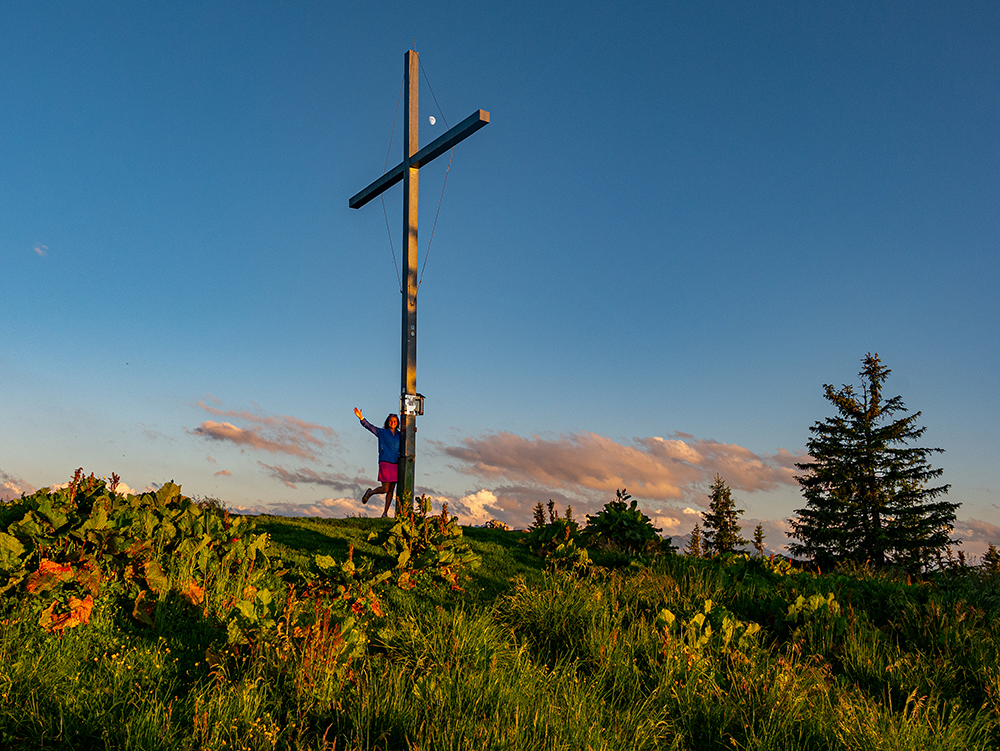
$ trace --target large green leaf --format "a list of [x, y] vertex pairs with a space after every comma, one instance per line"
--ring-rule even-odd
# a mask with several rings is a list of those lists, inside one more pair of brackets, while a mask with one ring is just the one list
[[160, 563], [154, 560], [150, 560], [145, 563], [143, 567], [147, 583], [152, 590], [159, 594], [166, 592], [169, 587], [169, 579], [165, 573]]
[[21, 538], [27, 537], [33, 539], [37, 539], [46, 537], [46, 531], [38, 518], [33, 511], [28, 510], [22, 519], [8, 527], [8, 531], [16, 532]]
[[195, 538], [193, 539], [189, 537], [182, 540], [177, 546], [175, 554], [178, 559], [186, 560], [194, 558], [211, 544], [212, 538], [206, 534], [199, 539]]
[[53, 508], [51, 498], [46, 498], [37, 504], [36, 509], [37, 514], [50, 524], [53, 530], [59, 530], [65, 526], [68, 522], [68, 518], [63, 514]]
[[25, 549], [22, 543], [14, 536], [4, 532], [0, 532], [0, 550], [7, 551], [18, 557], [22, 555]]
[[258, 552], [264, 553], [264, 549], [268, 542], [269, 537], [267, 533], [262, 533], [254, 536], [251, 543], [247, 547], [247, 554], [251, 556]]
[[162, 486], [156, 491], [155, 496], [158, 502], [164, 505], [179, 497], [181, 488], [172, 481], [170, 481]]

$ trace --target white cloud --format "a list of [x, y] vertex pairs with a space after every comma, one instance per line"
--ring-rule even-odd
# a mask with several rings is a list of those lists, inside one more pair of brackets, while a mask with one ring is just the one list
[[281, 466], [273, 466], [258, 462], [260, 466], [264, 467], [271, 476], [282, 481], [288, 488], [296, 489], [299, 483], [325, 486], [339, 492], [351, 491], [362, 487], [367, 486], [362, 478], [350, 478], [342, 473], [330, 473], [318, 472], [305, 466], [294, 470], [288, 470]]
[[655, 515], [650, 518], [654, 526], [662, 530], [662, 534], [667, 535], [673, 534], [681, 525], [681, 520], [673, 516], [659, 515]]
[[366, 505], [362, 505], [359, 500], [353, 498], [341, 497], [339, 498], [326, 498], [310, 503], [290, 503], [286, 502], [266, 503], [250, 506], [233, 506], [234, 510], [246, 514], [270, 514], [284, 516], [306, 516], [328, 518], [366, 517], [375, 517], [380, 516], [383, 507], [383, 503], [376, 503], [374, 499]]
[[316, 460], [316, 453], [337, 442], [336, 433], [330, 428], [291, 416], [270, 415], [242, 410], [225, 410], [198, 402], [198, 406], [213, 415], [233, 418], [245, 423], [250, 423], [250, 427], [242, 427], [228, 421], [222, 422], [208, 420], [188, 433], [219, 442], [227, 442], [273, 453], [282, 453], [310, 460]]
[[8, 501], [20, 498], [23, 493], [29, 495], [35, 492], [35, 488], [23, 480], [0, 470], [0, 501]]
[[498, 504], [498, 497], [490, 490], [482, 489], [453, 501], [449, 505], [449, 510], [460, 517], [460, 523], [467, 525], [481, 525], [503, 513]]
[[527, 438], [505, 432], [467, 439], [456, 445], [430, 442], [437, 450], [459, 462], [455, 469], [466, 474], [488, 479], [504, 479], [539, 488], [542, 494], [558, 490], [595, 500], [622, 488], [628, 488], [634, 496], [659, 501], [704, 502], [704, 487], [718, 472], [733, 489], [746, 491], [773, 490], [784, 485], [796, 485], [794, 463], [800, 458], [783, 449], [772, 455], [759, 455], [742, 446], [701, 439], [678, 433], [670, 439], [657, 436], [622, 443], [597, 434], [586, 432], [549, 438], [537, 436]]

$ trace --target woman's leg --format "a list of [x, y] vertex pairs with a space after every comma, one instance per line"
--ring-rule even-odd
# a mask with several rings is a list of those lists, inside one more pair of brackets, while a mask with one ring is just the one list
[[366, 503], [371, 496], [381, 494], [388, 494], [389, 501], [391, 500], [392, 488], [395, 488], [395, 483], [386, 482], [382, 482], [381, 485], [375, 488], [369, 488], [366, 492], [362, 500], [362, 503]]
[[394, 491], [396, 484], [395, 482], [385, 482], [382, 487], [385, 488], [386, 498], [384, 510], [382, 516], [384, 517], [388, 516], [389, 509], [393, 499]]

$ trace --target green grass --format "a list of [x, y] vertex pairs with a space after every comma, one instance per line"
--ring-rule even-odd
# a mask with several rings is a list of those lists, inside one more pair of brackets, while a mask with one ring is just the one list
[[[127, 600], [99, 597], [89, 623], [53, 636], [38, 628], [36, 611], [16, 596], [0, 598], [0, 748], [19, 749], [624, 749], [983, 749], [1000, 747], [1000, 621], [997, 578], [969, 572], [908, 584], [905, 577], [860, 569], [819, 574], [786, 570], [761, 560], [696, 560], [681, 556], [663, 556], [647, 567], [595, 568], [587, 575], [550, 572], [520, 543], [521, 533], [468, 528], [463, 536], [483, 563], [460, 577], [461, 590], [427, 582], [403, 591], [390, 580], [378, 586], [381, 616], [363, 608], [356, 620], [367, 642], [358, 658], [346, 659], [344, 641], [333, 622], [323, 626], [324, 599], [315, 599], [316, 619], [310, 630], [295, 634], [290, 620], [252, 633], [250, 640], [228, 645], [225, 630], [182, 604], [164, 605], [153, 628], [137, 623]], [[270, 533], [270, 562], [302, 591], [315, 578], [315, 555], [372, 560], [376, 572], [396, 562], [367, 536], [387, 530], [390, 521], [374, 519], [331, 520], [264, 516], [257, 520], [257, 531]], [[833, 593], [837, 605], [788, 615], [797, 599]]]

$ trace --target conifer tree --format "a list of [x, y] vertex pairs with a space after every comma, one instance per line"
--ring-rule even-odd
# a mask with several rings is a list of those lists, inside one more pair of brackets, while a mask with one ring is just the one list
[[545, 514], [543, 506], [540, 501], [535, 504], [533, 511], [533, 522], [529, 529], [530, 530], [540, 529], [546, 526]]
[[982, 568], [986, 571], [992, 573], [1000, 573], [1000, 552], [995, 544], [990, 541], [987, 552], [983, 555]]
[[700, 525], [696, 523], [692, 531], [685, 551], [687, 555], [698, 558], [702, 557], [703, 553], [702, 546], [702, 533]]
[[926, 429], [915, 424], [921, 413], [907, 414], [901, 396], [883, 400], [882, 387], [891, 370], [881, 364], [877, 354], [868, 353], [862, 362], [860, 394], [850, 384], [838, 389], [824, 384], [825, 398], [836, 407], [838, 414], [812, 426], [807, 446], [811, 461], [795, 465], [804, 473], [798, 478], [807, 506], [796, 511], [788, 535], [796, 540], [788, 546], [793, 555], [809, 559], [824, 567], [840, 560], [869, 561], [878, 566], [893, 562], [912, 570], [923, 569], [936, 551], [959, 540], [950, 540], [958, 504], [936, 499], [948, 492], [949, 485], [929, 486], [944, 470], [931, 467], [927, 457], [943, 450], [908, 446], [922, 436]]
[[764, 543], [765, 537], [762, 523], [758, 523], [754, 529], [753, 540], [753, 546], [756, 552], [759, 556], [763, 557], [765, 553], [765, 548]]
[[701, 514], [704, 524], [704, 551], [706, 555], [730, 553], [735, 551], [738, 546], [747, 544], [747, 540], [741, 537], [737, 516], [744, 513], [744, 509], [738, 509], [733, 501], [731, 491], [725, 481], [717, 474], [715, 481], [710, 487], [710, 499], [709, 510]]

